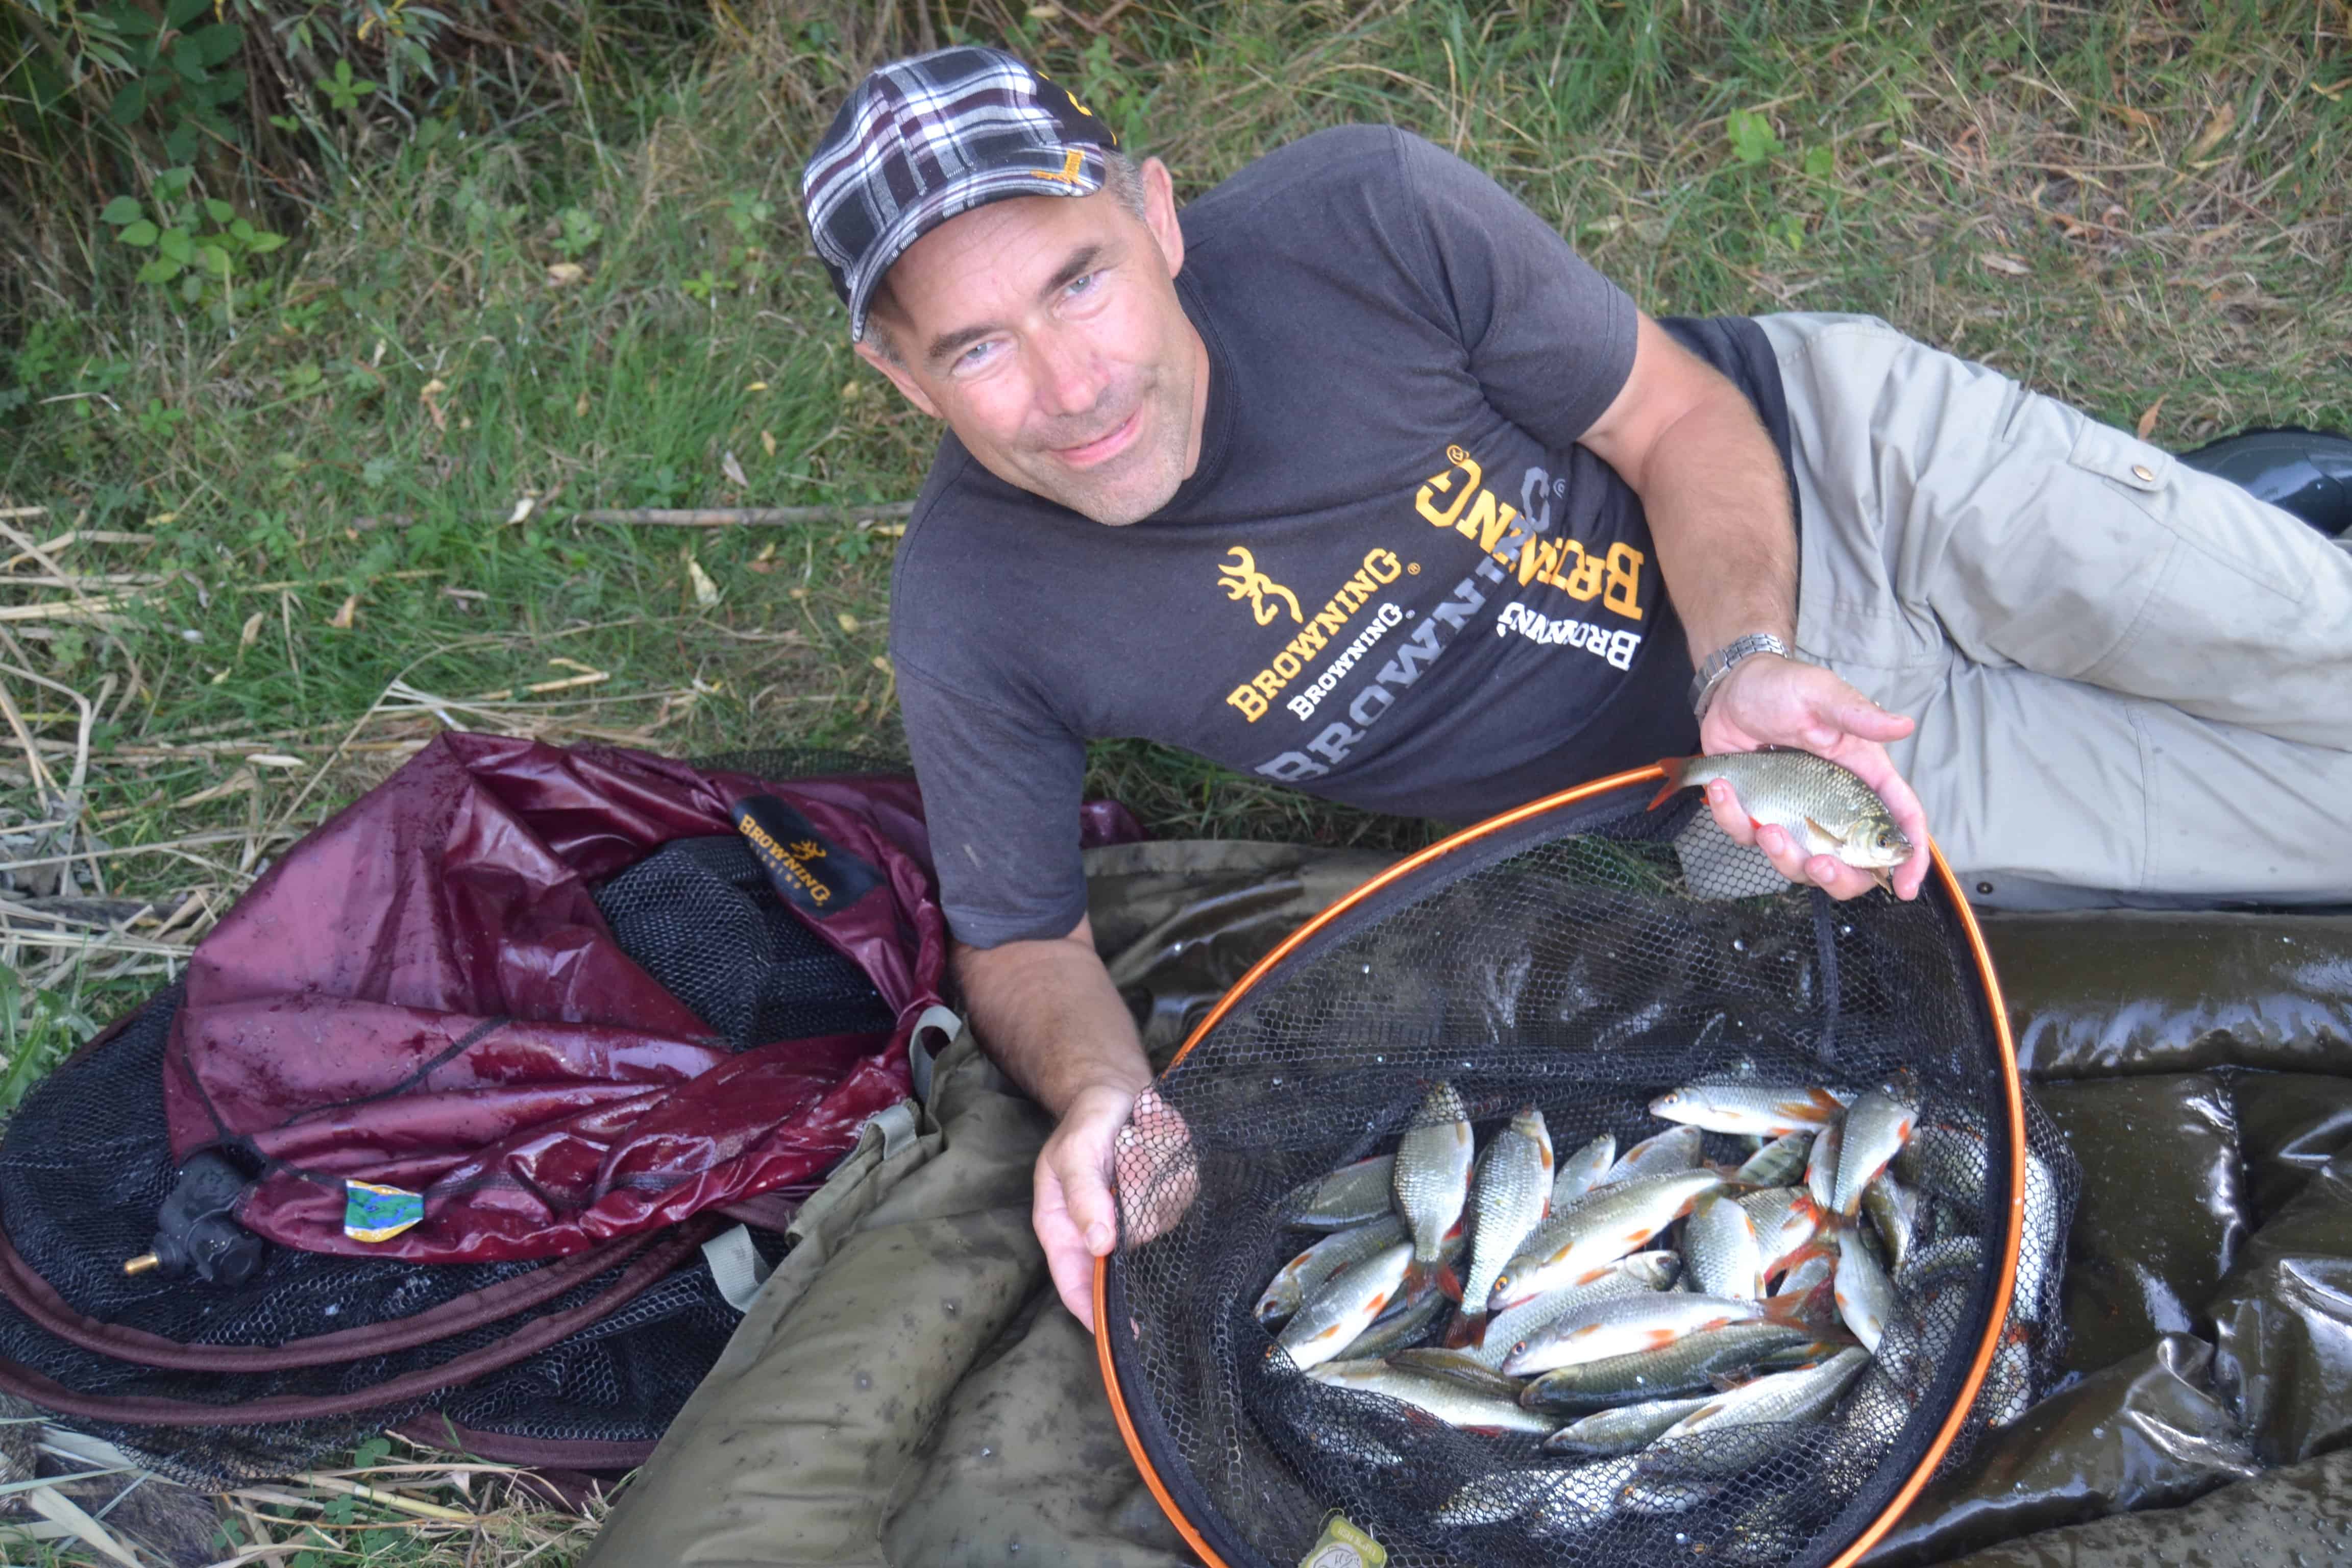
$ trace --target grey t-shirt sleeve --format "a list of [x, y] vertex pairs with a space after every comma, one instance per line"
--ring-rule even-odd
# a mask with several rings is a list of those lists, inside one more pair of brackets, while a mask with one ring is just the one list
[[1550, 226], [1484, 173], [1421, 138], [1399, 133], [1402, 171], [1413, 208], [1423, 216], [1429, 249], [1427, 285], [1437, 309], [1451, 312], [1454, 329], [1469, 355], [1469, 368], [1497, 411], [1552, 449], [1564, 449], [1589, 430], [1622, 388], [1633, 363], [1639, 314], [1630, 296], [1589, 264]]
[[960, 692], [904, 659], [898, 659], [898, 694], [909, 751], [924, 793], [925, 812], [949, 929], [957, 941], [983, 949], [1019, 940], [1066, 937], [1087, 911], [1078, 816], [1086, 759], [1084, 742], [1048, 713], [1029, 712]]

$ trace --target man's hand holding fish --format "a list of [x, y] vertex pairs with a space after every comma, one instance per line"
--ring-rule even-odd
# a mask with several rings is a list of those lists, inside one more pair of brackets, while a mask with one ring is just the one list
[[[1894, 891], [1904, 900], [1916, 898], [1929, 868], [1927, 824], [1918, 798], [1893, 763], [1885, 743], [1906, 738], [1915, 727], [1908, 717], [1887, 711], [1828, 668], [1767, 654], [1748, 658], [1725, 675], [1701, 722], [1701, 748], [1707, 755], [1791, 747], [1828, 758], [1853, 772], [1879, 796], [1913, 850], [1892, 872]], [[1758, 847], [1790, 881], [1816, 883], [1840, 900], [1853, 899], [1880, 884], [1870, 871], [1827, 852], [1811, 852], [1788, 828], [1750, 815], [1731, 780], [1708, 782], [1706, 795], [1717, 822], [1735, 842]]]

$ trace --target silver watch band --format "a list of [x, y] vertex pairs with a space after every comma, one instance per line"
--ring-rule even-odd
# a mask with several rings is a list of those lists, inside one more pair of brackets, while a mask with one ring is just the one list
[[1783, 658], [1792, 658], [1790, 647], [1777, 636], [1767, 633], [1749, 633], [1731, 641], [1706, 657], [1696, 672], [1690, 689], [1690, 702], [1696, 717], [1703, 718], [1716, 690], [1728, 671], [1740, 662], [1755, 655], [1769, 653]]

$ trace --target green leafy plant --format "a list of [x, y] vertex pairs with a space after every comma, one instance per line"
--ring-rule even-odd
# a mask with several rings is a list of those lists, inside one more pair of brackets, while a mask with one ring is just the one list
[[378, 84], [371, 79], [355, 78], [349, 58], [338, 58], [331, 77], [318, 79], [315, 84], [335, 111], [345, 114], [357, 112], [362, 100], [378, 91]]
[[593, 247], [603, 236], [602, 225], [584, 207], [565, 207], [558, 216], [560, 232], [551, 243], [554, 249], [567, 258], [575, 257]]
[[1726, 133], [1735, 156], [1741, 163], [1752, 166], [1763, 163], [1785, 152], [1784, 144], [1773, 132], [1768, 119], [1762, 114], [1748, 110], [1734, 110], [1727, 118]]
[[193, 169], [184, 166], [163, 171], [152, 183], [147, 204], [129, 195], [115, 196], [99, 214], [102, 222], [115, 228], [118, 242], [135, 250], [152, 251], [135, 274], [140, 283], [167, 288], [184, 305], [207, 305], [220, 320], [234, 320], [240, 293], [249, 293], [257, 285], [238, 280], [249, 259], [276, 250], [287, 243], [284, 235], [257, 227], [224, 200], [194, 195]]

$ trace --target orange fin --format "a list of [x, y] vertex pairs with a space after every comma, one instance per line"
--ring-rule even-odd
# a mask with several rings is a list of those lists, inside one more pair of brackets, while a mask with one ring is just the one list
[[1806, 825], [1813, 833], [1833, 844], [1843, 846], [1845, 842], [1845, 837], [1830, 830], [1807, 814], [1803, 818]]
[[1465, 1290], [1464, 1283], [1451, 1263], [1440, 1264], [1433, 1279], [1434, 1286], [1450, 1300], [1458, 1305], [1462, 1303]]

